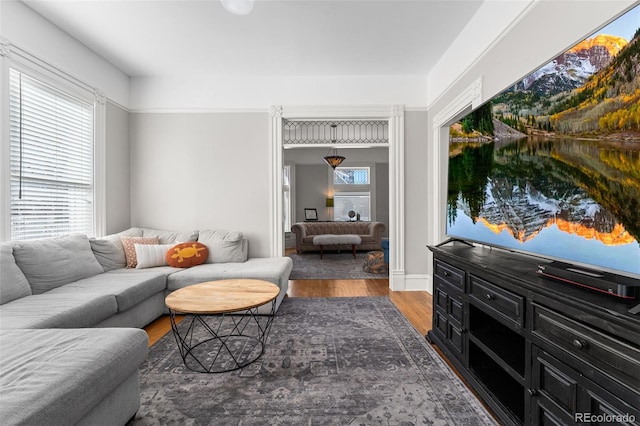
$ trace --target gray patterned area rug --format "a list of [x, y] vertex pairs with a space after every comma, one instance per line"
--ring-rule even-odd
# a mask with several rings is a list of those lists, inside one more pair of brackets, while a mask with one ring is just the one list
[[376, 274], [365, 272], [363, 268], [366, 258], [367, 252], [358, 252], [355, 259], [350, 251], [342, 251], [341, 253], [333, 252], [323, 254], [323, 259], [320, 259], [320, 254], [313, 252], [301, 254], [294, 253], [287, 255], [293, 259], [293, 269], [289, 279], [388, 279], [388, 273], [384, 274]]
[[285, 298], [274, 320], [264, 354], [258, 360], [242, 369], [220, 374], [195, 373], [183, 366], [173, 335], [169, 333], [152, 346], [147, 360], [141, 368], [141, 405], [133, 425], [469, 425], [492, 425], [496, 424], [478, 401], [446, 365], [426, 341], [386, 297], [355, 298]]

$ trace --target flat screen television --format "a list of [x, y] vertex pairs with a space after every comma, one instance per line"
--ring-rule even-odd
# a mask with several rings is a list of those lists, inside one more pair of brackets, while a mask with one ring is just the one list
[[450, 128], [446, 230], [448, 237], [513, 250], [636, 279], [640, 277], [640, 7], [636, 6], [476, 109]]

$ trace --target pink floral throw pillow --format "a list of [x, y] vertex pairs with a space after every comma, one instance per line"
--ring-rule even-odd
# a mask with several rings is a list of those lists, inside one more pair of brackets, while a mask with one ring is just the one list
[[135, 244], [145, 244], [149, 245], [154, 244], [159, 244], [159, 241], [157, 237], [127, 237], [123, 236], [121, 239], [124, 249], [127, 264], [126, 267], [129, 268], [135, 268], [137, 264], [137, 260], [135, 248]]

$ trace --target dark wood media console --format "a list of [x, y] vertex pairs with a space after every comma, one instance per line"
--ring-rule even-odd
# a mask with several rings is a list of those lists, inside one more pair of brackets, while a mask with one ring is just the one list
[[507, 251], [453, 242], [429, 249], [434, 253], [433, 278], [433, 326], [426, 338], [436, 344], [504, 425], [568, 425], [601, 424], [640, 425], [640, 316], [627, 311], [640, 300], [628, 301], [541, 277], [536, 272], [541, 259]]

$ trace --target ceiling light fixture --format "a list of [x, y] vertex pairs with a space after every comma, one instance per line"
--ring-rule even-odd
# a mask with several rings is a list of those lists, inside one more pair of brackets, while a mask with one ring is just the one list
[[[346, 158], [342, 156], [339, 156], [336, 148], [333, 148], [331, 153], [323, 158], [326, 164], [327, 164], [334, 169], [340, 165]], [[336, 139], [337, 129], [337, 125], [332, 123], [331, 128], [331, 139], [332, 144], [336, 144], [337, 138]]]
[[252, 10], [254, 5], [255, 0], [221, 0], [223, 7], [229, 12], [236, 15], [245, 15], [249, 14]]

